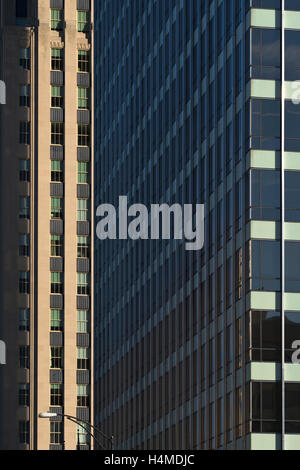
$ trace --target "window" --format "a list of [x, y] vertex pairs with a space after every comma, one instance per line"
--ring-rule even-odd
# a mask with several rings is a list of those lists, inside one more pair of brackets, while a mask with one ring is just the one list
[[77, 204], [77, 220], [80, 221], [88, 221], [89, 219], [89, 200], [83, 199], [78, 199]]
[[89, 331], [89, 327], [90, 315], [89, 311], [83, 310], [78, 310], [77, 313], [77, 332], [80, 333], [88, 333]]
[[281, 384], [278, 382], [270, 383], [272, 382], [252, 382], [252, 417], [253, 421], [252, 426], [252, 432], [257, 433], [281, 433]]
[[286, 67], [285, 72], [285, 80], [290, 81], [295, 81], [300, 79], [300, 67], [296, 58], [299, 57], [300, 51], [300, 31], [294, 30], [285, 30], [285, 63]]
[[281, 124], [281, 113], [280, 100], [260, 99], [253, 99], [251, 102], [251, 127], [249, 130], [249, 134], [252, 138], [250, 146], [255, 149], [268, 150], [280, 150]]
[[31, 54], [30, 48], [21, 48], [20, 51], [20, 66], [25, 69], [28, 70], [30, 70], [30, 52]]
[[26, 406], [26, 407], [30, 405], [30, 385], [28, 384], [19, 384], [19, 406]]
[[28, 197], [20, 197], [20, 205], [19, 218], [24, 219], [29, 219], [30, 217], [30, 198]]
[[285, 150], [292, 152], [300, 152], [300, 139], [299, 135], [300, 115], [300, 109], [296, 101], [295, 104], [291, 101], [286, 100], [285, 105], [285, 125], [286, 123], [285, 130], [286, 128], [285, 137]]
[[64, 200], [61, 198], [51, 198], [51, 218], [54, 219], [62, 219], [63, 217], [63, 212]]
[[29, 369], [30, 367], [30, 351], [29, 346], [20, 346], [19, 349], [19, 367], [23, 369]]
[[19, 256], [30, 256], [30, 235], [28, 234], [19, 234]]
[[89, 163], [87, 162], [78, 162], [78, 183], [89, 183]]
[[88, 407], [90, 406], [89, 387], [88, 385], [77, 385], [77, 406], [80, 407]]
[[280, 172], [276, 170], [266, 170], [268, 169], [258, 170], [250, 170], [247, 180], [247, 205], [250, 209], [249, 218], [257, 220], [271, 220], [280, 221], [281, 192]]
[[50, 443], [53, 445], [59, 445], [63, 443], [63, 423], [59, 421], [51, 421], [50, 424]]
[[30, 432], [30, 425], [29, 421], [27, 421], [21, 420], [23, 421], [19, 421], [19, 440], [20, 444], [29, 444]]
[[51, 272], [51, 294], [63, 294], [64, 290], [63, 277], [64, 277], [62, 272]]
[[[257, 362], [277, 362], [281, 361], [281, 316], [280, 312], [272, 311], [253, 311], [248, 313], [247, 317], [249, 336], [248, 342], [249, 354], [248, 359]], [[245, 336], [248, 338], [248, 334]]]
[[64, 182], [64, 162], [62, 161], [51, 160], [51, 182]]
[[87, 51], [79, 50], [78, 53], [78, 71], [81, 72], [90, 72], [90, 53]]
[[63, 29], [64, 11], [61, 9], [51, 9], [51, 30], [61, 31]]
[[285, 218], [286, 222], [300, 222], [300, 171], [285, 171], [285, 205], [286, 209]]
[[[285, 362], [289, 363], [292, 362], [292, 357], [296, 350], [292, 348], [294, 341], [300, 339], [300, 317], [299, 312], [287, 312], [286, 310], [285, 315]], [[297, 355], [298, 357], [298, 352]]]
[[90, 443], [90, 437], [87, 432], [86, 427], [87, 425], [83, 423], [82, 425], [78, 424], [77, 427], [77, 441], [79, 444], [80, 445], [89, 445]]
[[281, 38], [281, 31], [278, 29], [253, 28], [251, 32], [252, 36], [252, 47], [249, 49], [252, 50], [252, 66], [251, 77], [258, 79], [267, 79], [280, 80], [281, 74], [280, 70]]
[[79, 11], [77, 12], [78, 20], [78, 32], [87, 32], [89, 28], [89, 12], [87, 11]]
[[90, 256], [90, 246], [89, 237], [83, 236], [82, 237], [78, 237], [77, 242], [77, 257], [80, 258], [89, 258]]
[[20, 100], [19, 102], [20, 106], [30, 107], [30, 96], [31, 94], [30, 85], [21, 85], [20, 88]]
[[51, 235], [51, 257], [62, 257], [64, 254], [64, 237], [59, 235]]
[[19, 312], [19, 331], [30, 331], [30, 310], [28, 309], [20, 309]]
[[285, 280], [286, 278], [285, 287], [285, 292], [300, 292], [300, 264], [299, 266], [300, 258], [300, 242], [285, 242], [285, 257], [286, 261], [285, 268]]
[[64, 123], [56, 123], [52, 122], [51, 125], [51, 144], [54, 145], [63, 145], [64, 143]]
[[81, 109], [89, 109], [89, 96], [90, 90], [87, 88], [78, 87], [78, 108]]
[[252, 240], [247, 247], [249, 257], [245, 265], [249, 267], [249, 272], [247, 282], [247, 290], [264, 291], [272, 291], [270, 292], [280, 291], [281, 285], [280, 279], [281, 275], [281, 258], [280, 254], [281, 252], [280, 241]]
[[89, 146], [90, 144], [90, 126], [85, 124], [79, 124], [78, 127], [78, 146]]
[[52, 309], [51, 312], [51, 331], [55, 331], [62, 332], [64, 327], [63, 310], [56, 309]]
[[63, 367], [63, 349], [64, 348], [55, 346], [56, 347], [51, 347], [51, 353], [50, 368], [53, 369], [62, 369]]
[[286, 417], [286, 421], [285, 425], [287, 434], [299, 434], [300, 430], [300, 422], [299, 401], [300, 387], [299, 383], [286, 383], [285, 388], [285, 401]]
[[80, 370], [89, 370], [90, 366], [90, 352], [88, 348], [77, 348], [77, 369]]
[[29, 294], [30, 292], [30, 272], [19, 272], [19, 293], [24, 294]]
[[19, 127], [19, 143], [21, 144], [25, 144], [29, 145], [30, 143], [30, 122], [20, 122]]
[[51, 107], [56, 108], [62, 108], [64, 105], [64, 88], [61, 86], [51, 86]]
[[86, 273], [77, 273], [77, 294], [80, 295], [89, 295], [90, 291], [89, 286], [89, 275]]
[[30, 160], [26, 159], [22, 159], [20, 160], [19, 161], [19, 177], [20, 181], [30, 182]]
[[51, 69], [54, 71], [63, 71], [64, 69], [64, 50], [62, 49], [56, 49], [52, 48], [51, 51]]
[[[16, 17], [19, 19], [28, 17], [27, 16], [27, 0], [16, 0]], [[17, 24], [21, 24], [23, 23], [18, 23], [17, 21]]]
[[61, 384], [51, 384], [50, 387], [50, 406], [63, 406], [63, 385]]

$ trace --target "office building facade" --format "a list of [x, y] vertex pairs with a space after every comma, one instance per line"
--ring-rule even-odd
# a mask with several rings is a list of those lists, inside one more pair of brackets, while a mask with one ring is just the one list
[[300, 44], [300, 2], [292, 0], [222, 0], [204, 1], [108, 0], [95, 4], [95, 204], [109, 203], [117, 207], [119, 195], [128, 196], [128, 203], [205, 204], [205, 245], [202, 251], [187, 252], [184, 240], [95, 240], [95, 422], [108, 434], [114, 434], [116, 447], [120, 449], [300, 449], [299, 368], [295, 341], [299, 340], [300, 296], [300, 236], [299, 223], [300, 159], [298, 82], [300, 73], [297, 61]]
[[[90, 299], [93, 294], [93, 260], [91, 255], [93, 212], [93, 113], [93, 53], [93, 35], [92, 30], [93, 2], [88, 0], [2, 0], [1, 5], [1, 79], [6, 83], [6, 105], [1, 106], [1, 216], [1, 293], [0, 336], [6, 345], [6, 365], [0, 366], [0, 449], [32, 450], [89, 449], [92, 444], [84, 428], [64, 419], [61, 415], [67, 414], [83, 421], [91, 421], [93, 404], [92, 349], [93, 310]], [[39, 413], [49, 411], [58, 414], [57, 418], [39, 420]]]

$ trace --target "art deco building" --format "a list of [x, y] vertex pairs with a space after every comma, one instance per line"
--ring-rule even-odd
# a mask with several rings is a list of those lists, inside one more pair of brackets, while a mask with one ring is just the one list
[[80, 420], [92, 420], [93, 393], [92, 328], [93, 262], [91, 257], [93, 212], [93, 137], [92, 133], [93, 119], [92, 109], [93, 97], [93, 35], [92, 31], [93, 1], [87, 0], [1, 0], [0, 49], [0, 79], [6, 83], [6, 105], [1, 106], [0, 173], [1, 266], [0, 319], [0, 336], [7, 348], [7, 364], [0, 367], [0, 449], [74, 449], [79, 445], [81, 450], [90, 447], [88, 434], [79, 426], [60, 417], [51, 420], [39, 419], [38, 413], [48, 411], [75, 416]]
[[293, 342], [300, 339], [300, 128], [299, 83], [292, 83], [300, 79], [300, 2], [296, 0], [129, 0], [119, 1], [107, 0], [95, 3], [95, 124], [95, 202], [118, 204], [119, 195], [128, 196], [129, 203], [205, 203], [205, 248], [198, 252], [185, 252], [185, 241], [95, 241], [95, 421], [108, 434], [114, 434], [117, 448], [123, 449], [300, 449], [300, 365], [292, 362]]

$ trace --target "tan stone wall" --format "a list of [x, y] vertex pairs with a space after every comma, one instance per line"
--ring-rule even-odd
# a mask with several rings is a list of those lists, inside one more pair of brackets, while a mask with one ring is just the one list
[[[50, 420], [37, 418], [40, 412], [48, 411], [50, 406], [50, 286], [51, 282], [50, 265], [50, 226], [51, 200], [50, 196], [51, 164], [50, 156], [51, 134], [50, 114], [51, 100], [50, 71], [51, 65], [51, 47], [65, 47], [65, 209], [64, 308], [65, 320], [64, 347], [65, 367], [64, 371], [65, 413], [76, 416], [77, 387], [76, 383], [77, 349], [76, 345], [77, 319], [76, 299], [77, 285], [76, 259], [77, 253], [77, 50], [91, 47], [85, 34], [77, 32], [77, 19], [76, 0], [65, 0], [65, 14], [66, 28], [63, 34], [50, 30], [50, 1], [38, 0], [37, 14], [39, 22], [35, 31], [10, 25], [5, 28], [2, 55], [5, 66], [4, 78], [7, 84], [8, 103], [1, 111], [1, 156], [0, 163], [1, 221], [2, 231], [0, 247], [3, 262], [0, 269], [2, 288], [0, 295], [1, 316], [0, 321], [2, 339], [7, 342], [8, 365], [0, 370], [0, 381], [5, 384], [3, 394], [0, 398], [2, 429], [0, 440], [2, 447], [8, 449], [20, 448], [18, 441], [18, 420], [30, 418], [31, 448], [35, 447], [35, 436], [37, 440], [37, 448], [48, 450], [50, 442]], [[28, 82], [32, 84], [32, 96], [31, 119], [32, 143], [31, 148], [18, 144], [19, 120], [25, 120], [24, 109], [19, 107], [19, 86]], [[31, 254], [29, 265], [31, 272], [31, 296], [18, 295], [18, 271], [27, 264], [27, 259], [19, 258], [19, 233], [31, 232]], [[18, 384], [30, 379], [31, 398], [30, 415], [25, 416], [25, 409], [18, 406]], [[31, 361], [30, 377], [25, 377], [25, 371], [18, 369], [19, 344], [30, 344]], [[31, 335], [18, 332], [18, 309], [28, 306], [31, 310]], [[19, 67], [19, 49], [29, 45], [32, 40], [32, 75]], [[19, 195], [31, 195], [31, 222], [19, 221]], [[19, 183], [19, 160], [25, 156], [31, 157], [31, 184]], [[76, 425], [65, 420], [65, 449], [76, 449]], [[9, 19], [12, 13], [8, 7]]]

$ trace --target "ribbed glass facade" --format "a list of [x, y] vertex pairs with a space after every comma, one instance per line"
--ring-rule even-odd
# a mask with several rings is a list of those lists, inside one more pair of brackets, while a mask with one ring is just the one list
[[296, 341], [300, 339], [300, 85], [294, 82], [300, 79], [300, 5], [299, 1], [241, 0], [149, 0], [104, 0], [95, 4], [95, 204], [109, 203], [118, 208], [119, 195], [128, 196], [128, 203], [205, 204], [205, 245], [202, 251], [186, 252], [184, 240], [134, 241], [125, 240], [95, 241], [95, 421], [107, 435], [114, 434], [117, 449], [260, 449], [300, 448], [300, 365], [295, 363]]

